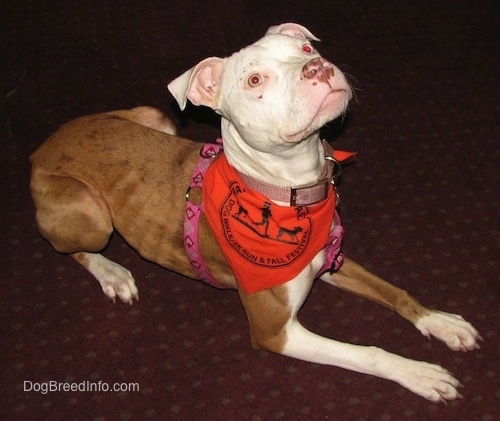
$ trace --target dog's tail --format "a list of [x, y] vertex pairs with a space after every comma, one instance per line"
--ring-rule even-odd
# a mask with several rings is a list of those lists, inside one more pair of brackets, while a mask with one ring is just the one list
[[159, 110], [155, 108], [147, 106], [140, 106], [135, 108], [126, 110], [119, 110], [108, 112], [106, 114], [115, 116], [126, 119], [149, 128], [163, 132], [172, 135], [176, 135], [177, 131], [174, 123]]

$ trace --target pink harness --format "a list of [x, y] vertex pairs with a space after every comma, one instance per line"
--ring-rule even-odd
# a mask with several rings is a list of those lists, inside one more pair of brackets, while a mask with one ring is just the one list
[[[190, 263], [198, 278], [209, 285], [221, 289], [227, 289], [227, 287], [222, 285], [215, 279], [203, 260], [199, 247], [198, 234], [198, 228], [200, 217], [203, 212], [203, 203], [197, 204], [193, 203], [190, 199], [190, 190], [193, 188], [202, 188], [205, 174], [212, 161], [222, 150], [222, 139], [217, 139], [217, 144], [205, 144], [200, 151], [200, 157], [193, 173], [190, 184], [186, 193], [186, 207], [184, 223], [184, 244], [186, 253]], [[325, 263], [316, 275], [318, 276], [327, 271], [332, 272], [339, 269], [343, 262], [343, 255], [341, 251], [341, 247], [344, 231], [340, 223], [340, 218], [336, 210], [333, 217], [334, 225], [330, 233], [324, 248], [325, 254]]]
[[199, 248], [198, 233], [198, 229], [200, 217], [203, 211], [203, 203], [197, 204], [190, 201], [189, 193], [192, 188], [200, 188], [202, 187], [205, 174], [211, 163], [211, 160], [217, 156], [222, 150], [221, 138], [217, 144], [205, 144], [200, 151], [200, 157], [195, 168], [190, 184], [186, 193], [186, 208], [184, 222], [184, 247], [190, 263], [198, 278], [209, 285], [223, 290], [228, 288], [217, 282], [203, 260]]

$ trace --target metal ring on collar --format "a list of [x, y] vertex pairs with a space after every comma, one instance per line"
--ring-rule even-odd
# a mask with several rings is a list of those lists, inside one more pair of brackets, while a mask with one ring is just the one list
[[332, 162], [333, 164], [333, 168], [331, 177], [332, 179], [333, 180], [339, 177], [340, 176], [342, 171], [340, 162], [332, 157], [330, 156], [325, 156], [325, 159]]

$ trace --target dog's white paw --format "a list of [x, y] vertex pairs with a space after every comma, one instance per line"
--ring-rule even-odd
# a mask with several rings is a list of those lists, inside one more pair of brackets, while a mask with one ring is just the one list
[[124, 302], [132, 304], [134, 299], [139, 300], [138, 290], [131, 272], [122, 266], [114, 262], [99, 254], [89, 253], [76, 253], [73, 257], [91, 272], [100, 283], [104, 293], [114, 301], [117, 296]]
[[441, 402], [446, 404], [447, 401], [463, 397], [458, 390], [462, 385], [449, 371], [438, 365], [425, 362], [407, 359], [394, 354], [388, 354], [391, 356], [385, 361], [387, 364], [387, 369], [390, 373], [388, 377], [415, 393], [433, 402]]
[[479, 341], [482, 341], [482, 338], [478, 331], [468, 322], [464, 320], [462, 316], [434, 310], [431, 313], [421, 318], [415, 325], [418, 330], [429, 339], [431, 335], [446, 343], [449, 348], [456, 351], [468, 351], [480, 348]]
[[135, 284], [135, 281], [130, 271], [120, 265], [110, 261], [110, 265], [106, 267], [103, 273], [103, 276], [98, 278], [104, 293], [114, 301], [117, 295], [125, 303], [133, 304], [133, 299], [137, 300], [139, 299], [138, 290]]

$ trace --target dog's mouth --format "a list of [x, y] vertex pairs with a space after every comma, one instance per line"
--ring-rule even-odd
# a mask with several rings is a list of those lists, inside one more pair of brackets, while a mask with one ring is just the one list
[[338, 88], [332, 88], [317, 107], [315, 112], [311, 113], [303, 122], [298, 124], [297, 130], [295, 130], [290, 133], [284, 135], [283, 139], [288, 142], [293, 143], [301, 141], [320, 129], [325, 124], [337, 118], [345, 112], [349, 101], [352, 95], [352, 92], [349, 86], [345, 86]]

